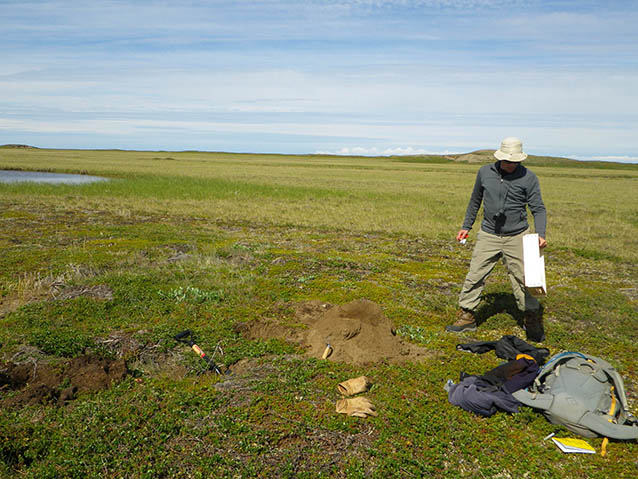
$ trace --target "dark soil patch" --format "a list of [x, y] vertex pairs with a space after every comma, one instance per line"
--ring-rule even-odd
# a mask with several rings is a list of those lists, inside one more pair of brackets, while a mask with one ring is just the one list
[[98, 391], [106, 389], [114, 382], [122, 380], [127, 375], [127, 369], [125, 361], [121, 359], [115, 360], [107, 359], [92, 355], [84, 355], [58, 365], [53, 365], [34, 361], [17, 364], [11, 362], [0, 365], [0, 391], [12, 390], [18, 393], [1, 401], [2, 407], [21, 407], [32, 404], [45, 403], [53, 403], [63, 404], [67, 401], [74, 399], [78, 393]]
[[393, 323], [384, 315], [380, 305], [363, 298], [340, 306], [335, 306], [317, 301], [308, 302], [295, 305], [295, 318], [304, 328], [295, 328], [286, 326], [272, 320], [268, 320], [238, 324], [236, 330], [249, 339], [266, 339], [278, 338], [297, 343], [306, 349], [306, 357], [322, 358], [329, 344], [332, 351], [327, 360], [340, 361], [358, 365], [379, 362], [385, 360], [394, 363], [418, 359], [432, 355], [428, 350], [407, 343], [397, 336]]
[[160, 342], [150, 343], [140, 338], [148, 332], [140, 329], [135, 336], [122, 331], [115, 331], [105, 338], [97, 339], [96, 343], [108, 351], [109, 355], [126, 361], [129, 372], [135, 376], [142, 374], [156, 375], [163, 374], [175, 379], [184, 377], [190, 370], [183, 364], [184, 349], [178, 348], [166, 351]]

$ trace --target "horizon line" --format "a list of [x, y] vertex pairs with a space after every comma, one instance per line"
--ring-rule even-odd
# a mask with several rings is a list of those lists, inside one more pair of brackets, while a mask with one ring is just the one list
[[[374, 158], [413, 157], [442, 157], [454, 162], [460, 156], [484, 152], [496, 151], [496, 149], [480, 148], [476, 150], [460, 152], [445, 151], [437, 152], [384, 153], [378, 152], [372, 154], [361, 152], [346, 152], [346, 153], [322, 151], [299, 153], [241, 151], [204, 150], [192, 149], [148, 149], [111, 147], [107, 148], [86, 148], [70, 147], [66, 148], [41, 146], [15, 143], [0, 144], [0, 149], [26, 149], [84, 151], [111, 151], [134, 152], [155, 152], [188, 153], [232, 154], [243, 155], [301, 156], [318, 156], [352, 158]], [[612, 164], [638, 164], [638, 157], [613, 155], [605, 156], [598, 155], [594, 156], [559, 156], [528, 153], [530, 157], [541, 157], [588, 163], [596, 162]]]

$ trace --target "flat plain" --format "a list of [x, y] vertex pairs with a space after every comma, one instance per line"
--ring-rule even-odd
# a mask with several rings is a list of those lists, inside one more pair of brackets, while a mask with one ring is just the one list
[[[457, 296], [468, 267], [478, 221], [465, 247], [454, 242], [480, 163], [463, 163], [443, 156], [377, 158], [181, 152], [58, 150], [0, 147], [0, 168], [100, 175], [111, 181], [84, 185], [0, 184], [0, 378], [5, 375], [0, 395], [0, 476], [7, 477], [561, 477], [635, 477], [638, 473], [638, 445], [634, 442], [610, 442], [607, 455], [565, 455], [543, 437], [570, 434], [527, 407], [514, 415], [500, 413], [485, 419], [449, 405], [443, 385], [461, 373], [482, 374], [500, 363], [494, 354], [472, 355], [455, 350], [456, 343], [497, 339], [510, 333], [524, 338], [503, 265], [499, 265], [487, 283], [478, 331], [460, 337], [443, 331], [454, 318]], [[632, 412], [638, 405], [638, 165], [591, 163], [532, 156], [524, 163], [538, 175], [549, 216], [546, 257], [548, 295], [542, 302], [550, 352], [581, 351], [609, 360], [623, 376]], [[376, 303], [394, 324], [398, 338], [429, 351], [421, 360], [403, 362], [381, 361], [360, 365], [307, 357], [302, 346], [277, 335], [250, 338], [244, 331], [257, 322], [302, 329], [299, 313], [307, 304], [342, 305], [361, 298]], [[335, 414], [338, 382], [364, 374], [374, 382], [366, 396], [377, 406], [378, 416], [364, 419]], [[87, 357], [126, 363], [127, 374], [103, 387], [83, 388], [70, 366]], [[228, 374], [220, 376], [203, 369], [201, 359], [172, 336], [185, 329], [193, 330], [199, 344]], [[39, 371], [57, 380], [40, 395], [6, 373], [9, 363], [27, 368], [34, 383]], [[600, 452], [602, 438], [587, 440]]]

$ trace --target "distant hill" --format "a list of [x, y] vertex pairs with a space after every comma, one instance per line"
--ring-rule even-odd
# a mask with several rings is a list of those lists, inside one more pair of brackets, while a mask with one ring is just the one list
[[0, 148], [13, 148], [32, 149], [36, 149], [38, 148], [33, 146], [21, 144], [6, 144], [4, 145], [0, 145]]
[[453, 155], [449, 155], [452, 160], [457, 162], [476, 163], [486, 163], [494, 161], [494, 157], [493, 155], [496, 150], [486, 149], [478, 150], [472, 152], [463, 154]]
[[[483, 149], [468, 153], [448, 156], [456, 162], [477, 163], [487, 163], [495, 161], [495, 157], [493, 156], [496, 150], [492, 149]], [[527, 161], [533, 161], [535, 165], [543, 164], [549, 166], [556, 166], [560, 164], [567, 164], [574, 166], [578, 163], [585, 163], [581, 161], [562, 157], [528, 155]]]
[[[494, 154], [496, 150], [492, 149], [482, 149], [467, 153], [439, 155], [392, 156], [392, 160], [399, 161], [422, 163], [443, 163], [452, 162], [478, 164], [484, 164], [496, 161]], [[599, 163], [604, 162], [587, 162], [561, 157], [528, 155], [525, 163], [532, 162], [537, 166], [580, 166], [580, 164]]]
[[[495, 149], [480, 149], [469, 153], [430, 155], [406, 155], [380, 156], [375, 158], [388, 159], [395, 162], [412, 163], [438, 163], [442, 164], [449, 163], [485, 164], [495, 161], [494, 155]], [[536, 167], [540, 166], [555, 167], [571, 167], [591, 169], [609, 169], [634, 170], [638, 169], [638, 164], [634, 163], [611, 162], [605, 161], [586, 161], [560, 157], [531, 155], [530, 153], [524, 163]], [[185, 150], [180, 153], [206, 153], [238, 156], [243, 155], [253, 156], [255, 155], [284, 157], [288, 156], [297, 157], [317, 157], [338, 159], [343, 158], [365, 158], [358, 155], [303, 154], [297, 155], [270, 153], [266, 154], [252, 153], [237, 153], [189, 150]], [[7, 144], [0, 145], [0, 149], [40, 149], [44, 152], [48, 149], [24, 144]], [[84, 149], [80, 151], [136, 151], [134, 150], [122, 150], [118, 149], [98, 150]], [[168, 150], [158, 150], [158, 152], [168, 153]], [[151, 150], [143, 150], [147, 153]], [[68, 151], [77, 151], [71, 149]]]
[[[637, 164], [601, 161], [585, 161], [561, 157], [531, 155], [530, 153], [524, 163], [535, 166], [568, 167], [606, 169], [625, 169], [634, 170], [638, 168]], [[400, 161], [418, 163], [437, 163], [454, 162], [476, 164], [485, 164], [496, 161], [493, 155], [496, 150], [492, 149], [481, 149], [469, 153], [440, 155], [430, 155], [398, 157], [393, 157], [393, 161]]]

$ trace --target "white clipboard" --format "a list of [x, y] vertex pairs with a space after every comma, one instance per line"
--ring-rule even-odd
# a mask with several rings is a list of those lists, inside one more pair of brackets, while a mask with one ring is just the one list
[[532, 295], [537, 296], [545, 296], [547, 293], [544, 256], [539, 247], [539, 234], [528, 234], [523, 236], [523, 250], [524, 270], [525, 286]]

